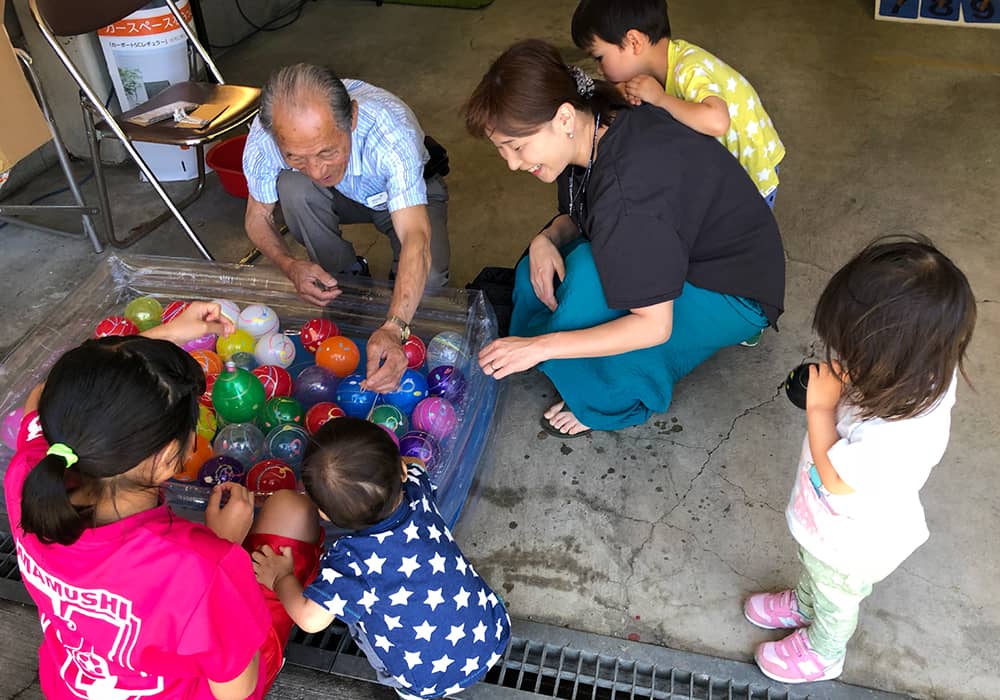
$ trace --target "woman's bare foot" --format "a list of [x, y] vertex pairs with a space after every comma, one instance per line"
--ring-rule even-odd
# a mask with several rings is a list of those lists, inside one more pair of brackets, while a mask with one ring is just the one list
[[565, 401], [560, 401], [549, 408], [543, 415], [544, 419], [555, 432], [567, 436], [575, 436], [585, 432], [589, 432], [591, 429], [579, 421], [571, 411], [565, 410]]

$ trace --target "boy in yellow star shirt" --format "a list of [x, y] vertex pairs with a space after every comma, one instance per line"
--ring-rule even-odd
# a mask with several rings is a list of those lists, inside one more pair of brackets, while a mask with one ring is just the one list
[[672, 39], [665, 0], [582, 0], [573, 15], [572, 34], [577, 46], [591, 54], [608, 80], [617, 83], [630, 103], [637, 105], [646, 102], [664, 109], [680, 122], [698, 132], [715, 137], [737, 158], [772, 209], [778, 184], [778, 166], [785, 154], [785, 149], [753, 86], [738, 72], [707, 51], [685, 41]]

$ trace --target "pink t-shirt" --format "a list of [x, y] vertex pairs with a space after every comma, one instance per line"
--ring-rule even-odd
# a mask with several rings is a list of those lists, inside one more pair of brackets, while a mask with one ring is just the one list
[[[26, 587], [38, 607], [44, 637], [38, 654], [41, 687], [47, 698], [110, 698], [117, 700], [152, 698], [212, 699], [207, 680], [230, 681], [246, 668], [273, 624], [254, 576], [249, 555], [240, 546], [219, 538], [207, 528], [181, 518], [164, 505], [85, 532], [73, 545], [44, 544], [20, 528], [22, 485], [29, 471], [45, 454], [48, 447], [34, 411], [23, 418], [15, 455], [8, 466], [4, 482], [5, 496], [21, 574]], [[262, 697], [264, 664], [254, 698]]]

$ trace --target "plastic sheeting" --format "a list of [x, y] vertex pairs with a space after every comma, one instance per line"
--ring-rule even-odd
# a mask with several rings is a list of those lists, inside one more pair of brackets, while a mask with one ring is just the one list
[[[91, 337], [98, 322], [109, 315], [121, 314], [129, 300], [150, 294], [165, 304], [174, 299], [193, 300], [231, 299], [242, 307], [254, 303], [267, 304], [279, 314], [282, 330], [296, 331], [305, 320], [323, 316], [336, 322], [345, 336], [364, 339], [385, 320], [392, 294], [392, 287], [369, 280], [353, 280], [341, 283], [342, 294], [327, 308], [316, 307], [298, 298], [291, 282], [276, 269], [153, 256], [108, 256], [83, 284], [54, 307], [0, 364], [0, 416], [21, 405], [28, 392], [44, 378], [59, 355]], [[492, 310], [480, 292], [447, 288], [427, 291], [410, 326], [425, 342], [444, 329], [462, 333], [469, 353], [460, 367], [468, 381], [464, 400], [458, 408], [459, 426], [442, 445], [444, 457], [431, 475], [438, 487], [438, 506], [446, 522], [454, 526], [463, 508], [482, 456], [492, 441], [499, 396], [499, 385], [481, 372], [474, 360], [480, 349], [496, 336], [496, 321]], [[203, 510], [209, 493], [205, 487], [170, 481], [165, 488], [169, 502], [180, 510]], [[0, 476], [13, 453], [0, 444]]]

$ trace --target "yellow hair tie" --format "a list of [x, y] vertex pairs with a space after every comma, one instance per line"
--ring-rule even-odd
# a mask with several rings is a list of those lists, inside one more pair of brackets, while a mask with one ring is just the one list
[[80, 460], [72, 449], [67, 445], [63, 443], [55, 443], [48, 448], [46, 455], [56, 455], [62, 457], [66, 462], [66, 468], [68, 469]]

